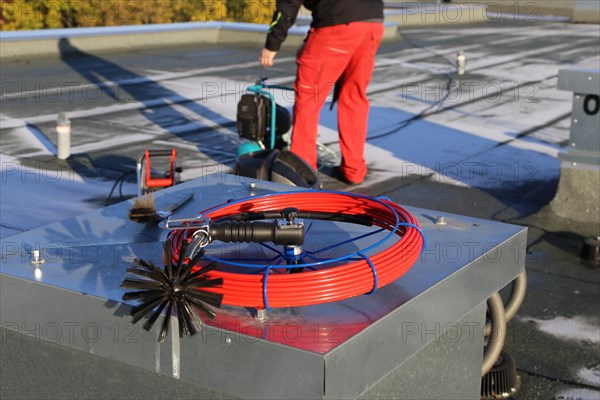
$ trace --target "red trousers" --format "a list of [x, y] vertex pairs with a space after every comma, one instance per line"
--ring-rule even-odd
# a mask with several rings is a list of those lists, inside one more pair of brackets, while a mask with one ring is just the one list
[[338, 129], [342, 156], [341, 171], [348, 180], [355, 182], [362, 182], [368, 170], [364, 158], [364, 150], [366, 139], [369, 102], [366, 96], [366, 90], [373, 71], [375, 54], [383, 37], [383, 24], [372, 22], [353, 22], [353, 23], [321, 28], [312, 28], [304, 48], [299, 53], [297, 61], [297, 75], [295, 85], [295, 102], [293, 112], [293, 125], [291, 151], [302, 158], [316, 170], [317, 166], [316, 145], [320, 110], [337, 80], [341, 80], [341, 89], [338, 101]]

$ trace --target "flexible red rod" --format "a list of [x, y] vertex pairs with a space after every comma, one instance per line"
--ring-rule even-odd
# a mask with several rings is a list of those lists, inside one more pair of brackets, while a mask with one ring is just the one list
[[[280, 210], [290, 207], [303, 211], [342, 213], [348, 215], [364, 215], [372, 217], [376, 225], [392, 230], [397, 221], [392, 209], [398, 214], [400, 222], [419, 226], [415, 217], [403, 207], [390, 201], [345, 193], [315, 191], [261, 196], [223, 206], [217, 206], [206, 210], [200, 214], [213, 220], [240, 213]], [[303, 306], [341, 300], [371, 292], [374, 285], [374, 276], [372, 268], [366, 260], [360, 259], [340, 265], [314, 271], [305, 270], [299, 273], [287, 274], [270, 273], [267, 278], [267, 299], [269, 307], [286, 307]], [[401, 238], [383, 250], [369, 257], [376, 269], [378, 280], [378, 289], [396, 280], [409, 270], [419, 257], [424, 243], [422, 235], [417, 228], [410, 226], [400, 226], [395, 233]], [[224, 272], [216, 270], [209, 273], [210, 279], [223, 278], [223, 286], [210, 290], [223, 294], [223, 304], [246, 307], [265, 308], [263, 288], [264, 274]], [[181, 247], [184, 241], [191, 239], [194, 229], [173, 231], [171, 235], [174, 264], [178, 260]]]

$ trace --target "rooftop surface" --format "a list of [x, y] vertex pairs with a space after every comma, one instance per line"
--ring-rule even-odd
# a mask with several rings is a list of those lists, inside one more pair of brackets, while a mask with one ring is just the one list
[[[600, 233], [598, 214], [586, 223], [558, 218], [545, 208], [556, 192], [560, 171], [559, 150], [568, 143], [572, 93], [557, 90], [558, 70], [572, 66], [599, 68], [600, 31], [597, 25], [571, 24], [553, 20], [522, 18], [462, 26], [401, 30], [402, 40], [384, 43], [379, 50], [369, 93], [371, 108], [366, 154], [370, 172], [363, 186], [350, 188], [323, 174], [325, 187], [387, 196], [402, 204], [529, 226], [527, 269], [529, 279], [526, 300], [510, 324], [506, 350], [515, 358], [522, 383], [517, 399], [600, 399], [600, 270], [578, 260], [582, 238]], [[255, 49], [207, 45], [187, 47], [172, 46], [124, 53], [87, 54], [22, 61], [3, 60], [1, 74], [0, 151], [2, 174], [0, 236], [6, 244], [12, 235], [132, 197], [137, 193], [133, 174], [137, 157], [147, 148], [162, 149], [176, 147], [184, 181], [232, 169], [240, 140], [235, 127], [236, 104], [246, 87], [262, 75], [277, 83], [292, 84], [295, 70], [294, 53], [279, 53], [275, 67], [266, 70], [259, 66]], [[50, 357], [50, 350], [38, 349], [36, 344], [17, 346], [3, 335], [0, 383], [2, 398], [81, 397], [82, 390], [91, 398], [98, 388], [86, 387], [85, 383], [50, 379], [37, 370], [39, 381], [24, 392], [18, 383], [37, 357]], [[72, 124], [72, 155], [67, 162], [56, 160], [56, 119], [59, 112], [67, 112]], [[335, 115], [326, 106], [321, 115], [319, 142], [339, 154]], [[163, 378], [141, 371], [147, 383], [129, 393], [109, 393], [110, 397], [169, 396], [159, 385]], [[454, 70], [457, 51], [465, 51], [467, 72], [459, 77]], [[294, 98], [290, 92], [275, 91], [280, 104], [291, 108]], [[193, 388], [178, 382], [181, 398], [197, 395]], [[60, 46], [72, 54], [72, 45], [65, 39]], [[323, 152], [323, 160], [331, 159], [330, 152]], [[124, 183], [110, 191], [117, 180]]]

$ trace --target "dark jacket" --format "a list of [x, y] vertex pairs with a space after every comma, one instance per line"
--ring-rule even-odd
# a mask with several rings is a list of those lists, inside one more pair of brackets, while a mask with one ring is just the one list
[[294, 24], [300, 8], [304, 2], [312, 12], [312, 22], [311, 27], [316, 28], [350, 23], [360, 21], [383, 21], [383, 0], [319, 0], [315, 1], [293, 0], [277, 0], [276, 4], [276, 8], [267, 38], [265, 46], [268, 50], [274, 51], [278, 51], [286, 38], [288, 30]]

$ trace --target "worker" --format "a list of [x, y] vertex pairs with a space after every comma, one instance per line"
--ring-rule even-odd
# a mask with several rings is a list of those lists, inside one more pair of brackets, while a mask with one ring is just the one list
[[295, 96], [291, 151], [303, 159], [316, 170], [318, 165], [316, 148], [319, 113], [335, 83], [339, 83], [338, 116], [338, 127], [342, 159], [341, 164], [335, 172], [337, 178], [349, 184], [362, 184], [367, 172], [364, 151], [366, 139], [369, 104], [366, 93], [374, 65], [374, 58], [383, 35], [383, 0], [319, 0], [307, 2], [300, 0], [277, 0], [275, 13], [266, 40], [265, 47], [260, 51], [259, 60], [262, 66], [270, 67], [291, 26], [295, 23], [300, 7], [304, 3], [312, 12], [312, 22], [308, 37], [297, 55], [297, 74], [294, 86]]

